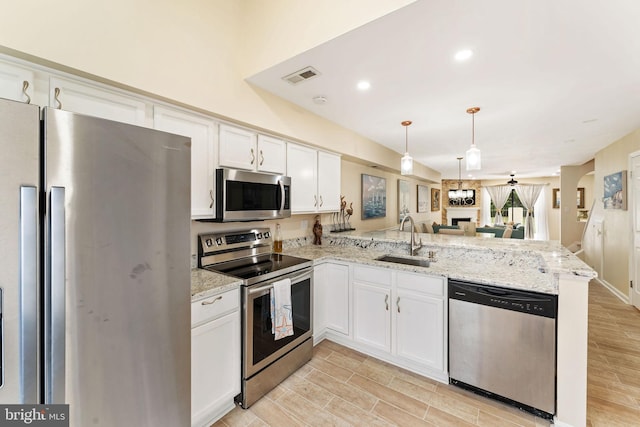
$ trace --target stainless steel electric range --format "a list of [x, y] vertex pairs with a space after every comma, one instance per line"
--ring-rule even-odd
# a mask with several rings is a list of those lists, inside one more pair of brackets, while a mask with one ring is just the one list
[[[272, 252], [273, 239], [269, 228], [254, 228], [254, 229], [199, 235], [199, 252], [198, 263], [200, 268], [232, 276], [242, 280], [241, 300], [242, 304], [242, 382], [241, 393], [235, 399], [243, 408], [247, 408], [296, 370], [312, 358], [312, 316], [313, 299], [312, 261]], [[275, 282], [287, 278], [291, 279], [291, 295], [294, 335], [278, 340], [273, 339], [270, 309], [270, 292]]]

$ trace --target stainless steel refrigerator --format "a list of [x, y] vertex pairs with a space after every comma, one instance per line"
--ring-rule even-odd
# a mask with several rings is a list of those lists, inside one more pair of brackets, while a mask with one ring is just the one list
[[0, 403], [68, 403], [71, 426], [186, 426], [190, 424], [190, 139], [121, 123], [0, 99], [0, 226], [1, 372]]

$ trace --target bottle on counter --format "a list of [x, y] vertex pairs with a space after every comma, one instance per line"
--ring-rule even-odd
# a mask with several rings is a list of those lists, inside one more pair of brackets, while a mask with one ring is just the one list
[[283, 248], [283, 243], [281, 229], [279, 222], [275, 227], [275, 230], [273, 242], [273, 252], [276, 253], [281, 253]]

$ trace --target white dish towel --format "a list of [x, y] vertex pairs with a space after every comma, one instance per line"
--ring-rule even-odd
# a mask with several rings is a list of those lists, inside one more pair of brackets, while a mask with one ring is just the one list
[[294, 335], [292, 315], [291, 294], [291, 279], [284, 279], [273, 283], [273, 287], [270, 291], [272, 330], [275, 340]]

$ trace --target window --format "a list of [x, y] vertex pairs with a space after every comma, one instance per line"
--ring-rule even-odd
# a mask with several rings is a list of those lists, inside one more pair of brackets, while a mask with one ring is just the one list
[[[516, 223], [523, 223], [524, 207], [519, 198], [515, 189], [512, 189], [510, 195], [502, 209], [501, 214], [505, 221], [512, 221]], [[492, 200], [490, 204], [491, 208], [491, 218], [495, 222], [496, 208]], [[512, 198], [513, 200], [513, 214], [514, 218], [511, 218], [512, 214]], [[532, 214], [533, 216], [533, 209]]]

